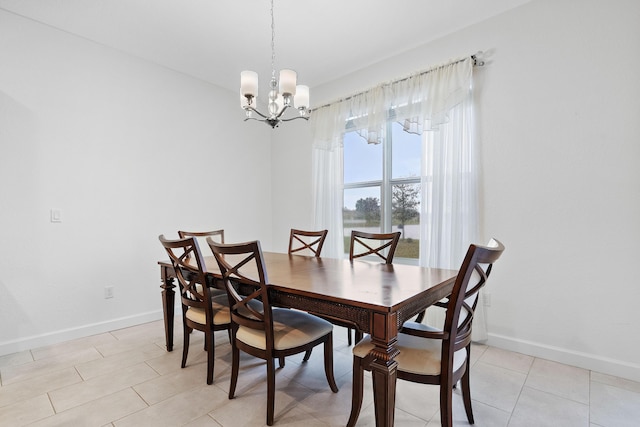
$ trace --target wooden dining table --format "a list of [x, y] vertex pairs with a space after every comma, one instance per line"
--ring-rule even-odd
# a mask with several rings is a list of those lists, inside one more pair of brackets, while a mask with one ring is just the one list
[[[394, 418], [397, 363], [394, 359], [398, 353], [396, 346], [398, 331], [403, 323], [415, 316], [429, 306], [451, 294], [457, 271], [398, 264], [386, 264], [365, 261], [314, 257], [268, 252], [263, 252], [270, 286], [270, 296], [273, 305], [298, 309], [351, 322], [364, 333], [370, 334], [375, 348], [371, 351], [372, 361], [371, 368], [373, 383], [376, 426], [393, 426]], [[175, 298], [174, 270], [169, 260], [160, 262], [166, 343], [167, 351], [173, 351], [173, 333]], [[206, 258], [208, 286], [221, 287], [220, 274], [215, 260], [212, 256]]]

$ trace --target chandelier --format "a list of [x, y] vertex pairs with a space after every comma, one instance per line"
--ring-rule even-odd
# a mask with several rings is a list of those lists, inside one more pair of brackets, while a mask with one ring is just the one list
[[[245, 111], [246, 117], [243, 121], [254, 120], [265, 122], [273, 128], [278, 127], [280, 123], [297, 119], [309, 120], [309, 87], [304, 85], [296, 85], [297, 75], [295, 71], [288, 69], [282, 69], [279, 74], [279, 80], [276, 79], [275, 66], [275, 33], [273, 0], [271, 0], [271, 65], [272, 73], [268, 98], [268, 114], [263, 114], [257, 110], [258, 82], [258, 74], [253, 71], [241, 71], [241, 106]], [[298, 111], [299, 115], [287, 118], [282, 117], [286, 110], [293, 104]], [[253, 113], [257, 114], [260, 118], [253, 117]]]

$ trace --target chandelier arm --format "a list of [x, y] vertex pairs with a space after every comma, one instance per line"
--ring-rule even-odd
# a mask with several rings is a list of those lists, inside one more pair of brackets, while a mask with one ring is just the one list
[[284, 119], [282, 119], [279, 121], [286, 122], [298, 119], [303, 119], [308, 121], [309, 119], [309, 117], [307, 116], [295, 116], [290, 118]]
[[[260, 116], [265, 119], [267, 119], [270, 117], [263, 114], [253, 107], [249, 106], [244, 107], [245, 110], [249, 110], [253, 112], [254, 112]], [[258, 120], [257, 118], [256, 120]], [[246, 122], [246, 119], [245, 120]]]
[[283, 114], [290, 106], [291, 105], [284, 105], [281, 110], [275, 117], [275, 119], [280, 119], [280, 118]]
[[265, 121], [264, 119], [260, 119], [253, 117], [247, 117], [243, 120], [245, 121], [252, 120], [264, 122]]

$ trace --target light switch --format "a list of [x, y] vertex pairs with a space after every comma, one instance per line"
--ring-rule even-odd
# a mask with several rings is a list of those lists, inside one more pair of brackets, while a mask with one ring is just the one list
[[57, 223], [62, 222], [61, 213], [62, 212], [58, 209], [51, 209], [50, 214], [50, 219], [52, 223]]

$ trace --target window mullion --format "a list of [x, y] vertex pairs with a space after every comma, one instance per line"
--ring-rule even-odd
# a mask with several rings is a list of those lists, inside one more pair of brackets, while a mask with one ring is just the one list
[[381, 220], [382, 232], [391, 232], [392, 228], [392, 191], [390, 183], [392, 175], [392, 129], [390, 123], [385, 124], [385, 131], [386, 135], [383, 144], [383, 169], [382, 178], [383, 182], [381, 187], [382, 211], [382, 216]]

